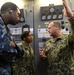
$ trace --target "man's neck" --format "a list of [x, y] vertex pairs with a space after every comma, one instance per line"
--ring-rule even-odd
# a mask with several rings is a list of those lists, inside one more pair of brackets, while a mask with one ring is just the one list
[[29, 47], [29, 43], [27, 42], [25, 42], [27, 47], [28, 45]]
[[53, 40], [56, 41], [57, 38], [62, 35], [62, 32], [59, 32], [57, 35], [53, 36]]

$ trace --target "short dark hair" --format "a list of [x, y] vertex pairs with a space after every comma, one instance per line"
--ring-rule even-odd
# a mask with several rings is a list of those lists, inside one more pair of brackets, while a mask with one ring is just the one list
[[4, 13], [9, 9], [16, 11], [18, 7], [16, 7], [18, 6], [11, 2], [7, 2], [3, 4], [1, 8], [1, 13]]
[[59, 21], [55, 20], [54, 22], [53, 20], [54, 26], [58, 26], [59, 28], [60, 29], [61, 29], [61, 25]]
[[24, 31], [21, 36], [21, 40], [22, 40], [28, 36], [30, 32], [31, 31]]
[[30, 25], [26, 24], [22, 26], [24, 27], [22, 28], [28, 28], [29, 32], [30, 30]]

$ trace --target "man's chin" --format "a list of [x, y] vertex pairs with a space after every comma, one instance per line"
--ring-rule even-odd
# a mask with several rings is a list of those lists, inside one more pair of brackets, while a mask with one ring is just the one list
[[50, 35], [51, 37], [51, 34]]

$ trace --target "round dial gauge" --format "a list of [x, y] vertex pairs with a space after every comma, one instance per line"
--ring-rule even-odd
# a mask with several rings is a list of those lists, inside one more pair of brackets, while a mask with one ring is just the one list
[[50, 9], [51, 14], [53, 12], [54, 12], [55, 9], [52, 7]]
[[24, 20], [23, 16], [22, 18], [21, 16], [20, 21], [22, 21], [23, 23]]
[[51, 15], [49, 15], [48, 14], [47, 19], [51, 19]]
[[61, 14], [60, 14], [58, 15], [58, 19], [60, 19], [64, 16]]
[[46, 15], [42, 15], [42, 20], [45, 20], [46, 19]]
[[57, 15], [55, 13], [53, 16], [53, 19], [57, 19]]

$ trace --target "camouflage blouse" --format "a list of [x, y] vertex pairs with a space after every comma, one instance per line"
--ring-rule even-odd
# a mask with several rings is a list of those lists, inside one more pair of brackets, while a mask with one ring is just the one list
[[24, 51], [24, 53], [23, 57], [16, 61], [16, 64], [13, 65], [13, 71], [14, 71], [13, 75], [36, 75], [33, 73], [35, 73], [34, 60], [34, 52], [32, 48], [30, 47], [32, 46], [26, 46], [26, 43], [24, 42], [22, 42], [21, 45]]
[[64, 34], [60, 36], [55, 40], [57, 41], [53, 41], [52, 37], [51, 39], [50, 39], [46, 42], [45, 51], [45, 55], [47, 56], [48, 64], [49, 64], [48, 69], [48, 75], [74, 75], [74, 71], [71, 71], [74, 69], [73, 66], [74, 68], [73, 63], [73, 57], [74, 43], [74, 21], [71, 21], [70, 19], [72, 31], [68, 36], [68, 34]]

